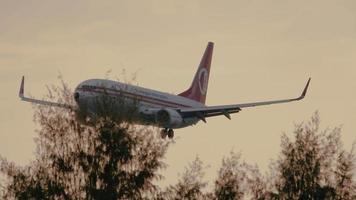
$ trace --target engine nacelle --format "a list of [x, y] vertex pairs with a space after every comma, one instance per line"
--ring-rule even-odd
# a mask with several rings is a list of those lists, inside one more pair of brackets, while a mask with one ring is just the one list
[[155, 113], [155, 120], [158, 125], [167, 128], [176, 128], [180, 127], [183, 123], [183, 119], [181, 115], [176, 111], [171, 109], [169, 109], [165, 108], [167, 109], [162, 109]]

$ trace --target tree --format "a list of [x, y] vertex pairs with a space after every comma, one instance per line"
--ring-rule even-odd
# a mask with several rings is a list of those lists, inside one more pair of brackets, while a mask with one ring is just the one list
[[337, 164], [335, 172], [335, 177], [336, 199], [342, 200], [340, 199], [347, 200], [356, 199], [356, 185], [353, 179], [355, 178], [355, 173], [354, 175], [355, 169], [355, 160], [354, 147], [350, 152], [342, 151], [338, 154]]
[[352, 150], [348, 155], [344, 152], [340, 139], [341, 127], [321, 131], [319, 127], [320, 122], [318, 113], [315, 113], [309, 123], [305, 124], [301, 123], [296, 126], [294, 133], [295, 140], [293, 142], [285, 133], [282, 137], [282, 141], [281, 145], [282, 149], [281, 155], [276, 164], [277, 178], [274, 182], [277, 193], [278, 199], [351, 199], [355, 197], [355, 189], [352, 182], [354, 174], [354, 155]]
[[201, 190], [206, 187], [207, 183], [203, 181], [204, 172], [203, 171], [204, 167], [203, 166], [203, 162], [198, 158], [200, 157], [196, 157], [196, 158], [193, 162], [189, 163], [188, 167], [186, 167], [177, 184], [173, 186], [171, 186], [163, 193], [162, 194], [160, 199], [183, 200], [195, 200], [208, 199], [208, 195], [204, 194], [205, 193]]
[[247, 189], [246, 183], [247, 177], [247, 169], [250, 167], [245, 163], [240, 163], [240, 154], [235, 153], [231, 152], [229, 157], [224, 158], [222, 161], [222, 165], [218, 172], [218, 176], [215, 182], [215, 187], [214, 192], [216, 200], [237, 200], [242, 199]]
[[272, 189], [268, 188], [270, 185], [268, 181], [273, 179], [270, 177], [266, 177], [261, 174], [257, 165], [253, 166], [249, 166], [246, 173], [247, 177], [247, 191], [248, 189], [250, 196], [251, 194], [251, 199], [258, 200], [265, 200], [274, 199], [275, 195], [271, 190]]
[[[90, 126], [80, 124], [77, 117], [82, 115], [76, 111], [65, 110], [60, 108], [35, 106], [35, 121], [39, 126], [38, 135], [36, 139], [37, 149], [35, 161], [24, 167], [19, 167], [1, 157], [0, 168], [1, 172], [7, 176], [7, 181], [4, 185], [4, 192], [2, 198], [7, 199], [129, 199], [151, 199], [157, 194], [159, 190], [154, 181], [163, 177], [157, 171], [165, 167], [162, 160], [167, 149], [169, 142], [160, 139], [151, 128], [133, 125], [130, 120], [123, 121], [120, 116], [129, 114], [130, 112], [123, 113], [111, 111], [121, 111], [120, 106], [128, 106], [120, 103], [115, 105], [110, 101], [111, 97], [104, 96], [99, 101], [102, 111], [105, 115], [97, 116]], [[73, 104], [72, 91], [63, 83], [63, 88], [54, 87], [49, 90], [49, 98], [62, 102]]]

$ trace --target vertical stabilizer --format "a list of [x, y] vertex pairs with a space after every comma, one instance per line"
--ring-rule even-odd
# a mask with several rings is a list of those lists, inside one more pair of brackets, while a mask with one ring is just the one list
[[213, 42], [209, 42], [202, 58], [197, 71], [195, 75], [192, 83], [190, 87], [185, 91], [179, 94], [179, 96], [185, 97], [199, 102], [203, 104], [205, 104], [208, 87], [209, 76], [212, 57], [214, 44]]

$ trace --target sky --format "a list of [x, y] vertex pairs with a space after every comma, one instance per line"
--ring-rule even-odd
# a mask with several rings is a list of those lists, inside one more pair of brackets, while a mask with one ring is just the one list
[[356, 0], [303, 0], [297, 1], [275, 0], [258, 1], [254, 0], [224, 0], [220, 1], [206, 0], [148, 0], [144, 1], [126, 0], [88, 1], [80, 0], [46, 1], [32, 0], [20, 1], [0, 0], [0, 117], [0, 154], [21, 165], [29, 163], [34, 157], [35, 148], [36, 126], [33, 121], [33, 111], [31, 105], [20, 101], [17, 95], [22, 74], [26, 76], [26, 94], [41, 98], [46, 95], [46, 85], [59, 84], [58, 77], [60, 73], [72, 89], [82, 81], [91, 78], [122, 78], [122, 70], [126, 71], [128, 77], [137, 73], [137, 82], [140, 86], [176, 94], [185, 90], [190, 84], [206, 45], [210, 41], [215, 43], [207, 100], [207, 105], [220, 105], [295, 97], [300, 94], [308, 78], [312, 78], [307, 97], [301, 102], [244, 109], [240, 113], [232, 115], [231, 121], [222, 116], [207, 119], [208, 124], [200, 123], [195, 126], [175, 131], [175, 142], [169, 149], [165, 158], [168, 168], [161, 173], [166, 177], [162, 184], [174, 184], [186, 165], [198, 155], [205, 164], [210, 166], [206, 169], [206, 180], [213, 180], [224, 156], [228, 155], [230, 151], [241, 152], [243, 160], [251, 164], [257, 164], [262, 172], [267, 171], [270, 161], [279, 158], [281, 133], [293, 136], [294, 124], [307, 121], [316, 110], [320, 112], [322, 129], [342, 125], [342, 140], [346, 149], [350, 149], [356, 137]]

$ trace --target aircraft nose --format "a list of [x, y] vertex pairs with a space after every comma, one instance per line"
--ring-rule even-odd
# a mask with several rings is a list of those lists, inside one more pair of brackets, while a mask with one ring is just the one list
[[80, 95], [79, 92], [75, 92], [74, 94], [74, 98], [77, 103], [79, 100]]

